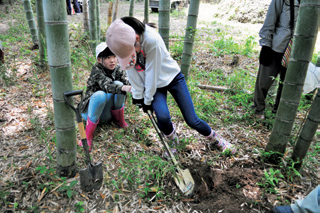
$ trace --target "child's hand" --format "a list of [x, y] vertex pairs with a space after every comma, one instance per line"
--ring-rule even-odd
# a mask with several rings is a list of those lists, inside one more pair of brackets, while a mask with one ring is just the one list
[[125, 85], [123, 86], [122, 86], [121, 90], [126, 92], [130, 92], [131, 94], [131, 86]]

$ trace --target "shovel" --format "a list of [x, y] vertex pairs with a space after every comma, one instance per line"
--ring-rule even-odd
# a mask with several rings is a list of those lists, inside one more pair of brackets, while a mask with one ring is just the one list
[[103, 172], [102, 163], [100, 162], [94, 166], [91, 162], [90, 156], [89, 153], [89, 148], [87, 143], [86, 134], [85, 132], [79, 107], [76, 108], [69, 102], [68, 97], [77, 95], [81, 95], [81, 99], [80, 104], [82, 103], [83, 99], [83, 91], [81, 90], [77, 90], [75, 91], [65, 92], [64, 94], [64, 98], [67, 103], [74, 111], [76, 115], [79, 131], [85, 154], [86, 160], [87, 165], [88, 163], [88, 168], [80, 170], [80, 185], [82, 190], [88, 192], [95, 190], [99, 190], [102, 184], [103, 180]]
[[164, 139], [164, 137], [161, 132], [156, 121], [155, 120], [154, 116], [150, 110], [148, 110], [147, 113], [150, 119], [160, 138], [162, 143], [170, 157], [173, 164], [174, 164], [176, 171], [176, 176], [174, 176], [174, 179], [176, 184], [180, 189], [184, 195], [191, 195], [194, 189], [195, 185], [195, 183], [193, 179], [189, 170], [187, 169], [183, 170], [179, 165], [174, 156], [169, 146]]

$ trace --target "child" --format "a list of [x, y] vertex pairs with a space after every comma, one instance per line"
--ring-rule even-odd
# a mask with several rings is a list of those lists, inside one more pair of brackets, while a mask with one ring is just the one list
[[[106, 39], [109, 48], [117, 55], [121, 68], [127, 70], [128, 77], [132, 86], [133, 104], [142, 105], [144, 113], [150, 110], [155, 112], [160, 129], [169, 140], [171, 146], [177, 146], [178, 140], [174, 125], [173, 125], [167, 103], [167, 94], [169, 91], [177, 103], [187, 124], [204, 136], [215, 146], [223, 150], [230, 150], [233, 154], [236, 151], [233, 145], [212, 130], [210, 126], [205, 122], [197, 117], [186, 82], [178, 64], [170, 55], [160, 35], [155, 29], [133, 17], [124, 17], [114, 21], [107, 30]], [[176, 148], [171, 150], [176, 153]]]
[[[94, 132], [99, 121], [104, 122], [108, 122], [112, 121], [121, 128], [129, 127], [128, 126], [124, 119], [124, 105], [126, 94], [126, 92], [131, 92], [131, 87], [126, 77], [125, 71], [120, 69], [120, 68], [117, 64], [117, 57], [110, 50], [104, 42], [96, 46], [96, 56], [97, 62], [93, 67], [89, 78], [87, 82], [87, 88], [84, 99], [80, 108], [82, 117], [87, 121], [86, 129], [86, 133], [89, 151], [91, 151], [93, 136]], [[82, 146], [81, 141], [78, 145]]]

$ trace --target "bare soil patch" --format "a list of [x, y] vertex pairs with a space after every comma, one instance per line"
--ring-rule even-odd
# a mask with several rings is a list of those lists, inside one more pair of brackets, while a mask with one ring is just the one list
[[[118, 191], [111, 183], [118, 177], [119, 167], [123, 166], [121, 160], [122, 155], [133, 156], [143, 152], [151, 156], [162, 156], [162, 146], [146, 115], [142, 113], [126, 114], [126, 120], [131, 127], [123, 131], [112, 124], [99, 125], [96, 131], [92, 153], [94, 163], [102, 161], [105, 174], [104, 183], [100, 190], [90, 193], [83, 192], [78, 184], [72, 188], [72, 199], [68, 199], [68, 191], [64, 187], [74, 181], [80, 181], [78, 176], [63, 181], [53, 175], [56, 162], [56, 151], [52, 94], [49, 72], [37, 73], [30, 59], [20, 59], [10, 63], [17, 70], [16, 83], [5, 87], [0, 87], [0, 140], [1, 144], [0, 155], [0, 207], [2, 212], [31, 211], [33, 207], [42, 212], [76, 212], [76, 205], [83, 201], [84, 212], [231, 212], [269, 212], [273, 206], [286, 201], [291, 202], [308, 194], [316, 184], [315, 171], [307, 167], [302, 173], [302, 178], [298, 178], [287, 185], [279, 185], [279, 195], [266, 193], [257, 183], [262, 181], [264, 171], [272, 166], [262, 162], [256, 150], [265, 148], [270, 131], [264, 122], [257, 122], [250, 126], [242, 126], [237, 123], [231, 124], [227, 127], [220, 126], [219, 121], [212, 128], [239, 147], [238, 153], [234, 156], [221, 155], [220, 151], [210, 149], [205, 139], [187, 126], [183, 120], [174, 117], [177, 127], [180, 140], [185, 141], [192, 137], [192, 142], [179, 153], [181, 164], [190, 171], [196, 183], [196, 188], [193, 196], [183, 197], [176, 186], [170, 173], [163, 179], [165, 196], [160, 199], [156, 197], [157, 191], [150, 191], [142, 198], [143, 187], [131, 187], [125, 180]], [[198, 22], [198, 28], [208, 28], [205, 32], [199, 30], [200, 38], [211, 37], [212, 41], [218, 38], [211, 32], [215, 30], [213, 22], [221, 23], [221, 30], [227, 30], [228, 35], [240, 41], [252, 35], [258, 40], [257, 34], [261, 26], [267, 1], [229, 1], [220, 1], [220, 4], [201, 4]], [[233, 59], [228, 56], [214, 57], [208, 49], [194, 52], [195, 66], [209, 72], [215, 69], [222, 69], [226, 76], [234, 71]], [[239, 57], [236, 67], [245, 69], [253, 75], [252, 79], [254, 82], [258, 64], [257, 57]], [[183, 35], [186, 24], [186, 15], [171, 16], [171, 29], [173, 34]], [[83, 16], [67, 16], [71, 34], [74, 30], [74, 25], [82, 22]], [[129, 2], [120, 2], [118, 18], [129, 14]], [[106, 22], [107, 4], [101, 3], [102, 32], [106, 30]], [[85, 168], [83, 150], [78, 147], [77, 159], [80, 169]], [[143, 4], [137, 1], [135, 16], [143, 20]], [[150, 13], [150, 22], [158, 23], [158, 13]], [[10, 54], [17, 54], [20, 47], [18, 42]], [[126, 103], [126, 111], [134, 112], [135, 108]], [[85, 85], [89, 69], [81, 81], [81, 86]], [[8, 26], [3, 27], [4, 21], [0, 26], [0, 32], [6, 31]], [[303, 123], [303, 115], [299, 115], [298, 120]], [[244, 109], [239, 108], [239, 113], [245, 114]], [[210, 80], [206, 80], [201, 84], [210, 84]], [[141, 143], [142, 137], [148, 143]], [[206, 42], [199, 39], [199, 43]], [[229, 107], [222, 103], [222, 107]], [[146, 134], [143, 130], [148, 130]]]

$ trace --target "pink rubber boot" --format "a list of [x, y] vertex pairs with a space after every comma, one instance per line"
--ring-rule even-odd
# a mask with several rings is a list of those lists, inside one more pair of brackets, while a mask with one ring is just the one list
[[217, 147], [223, 151], [227, 151], [228, 150], [233, 154], [235, 154], [236, 150], [235, 146], [231, 144], [231, 143], [227, 141], [221, 136], [216, 133], [212, 130], [210, 135], [205, 137], [212, 143], [209, 145], [213, 145]]
[[[87, 141], [89, 149], [89, 151], [91, 151], [92, 145], [92, 143], [94, 132], [99, 122], [99, 121], [98, 119], [97, 123], [93, 123], [89, 118], [89, 115], [87, 118], [86, 133]], [[80, 140], [79, 145], [79, 146], [83, 146], [82, 142]]]
[[124, 105], [122, 108], [117, 110], [112, 110], [111, 108], [111, 113], [114, 120], [114, 123], [121, 128], [125, 128], [129, 126], [125, 121], [124, 118]]

